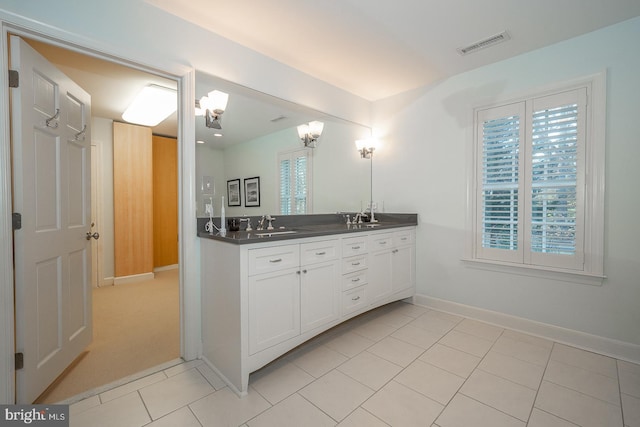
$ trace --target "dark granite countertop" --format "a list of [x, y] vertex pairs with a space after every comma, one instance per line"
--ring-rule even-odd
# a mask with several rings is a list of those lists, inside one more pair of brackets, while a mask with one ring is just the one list
[[341, 214], [322, 214], [318, 215], [294, 215], [277, 217], [273, 230], [255, 230], [258, 218], [251, 218], [254, 229], [250, 232], [244, 231], [246, 224], [241, 225], [243, 231], [228, 231], [223, 235], [217, 232], [211, 234], [203, 230], [208, 218], [198, 218], [198, 237], [217, 240], [235, 244], [247, 244], [274, 241], [288, 240], [329, 235], [354, 233], [397, 228], [417, 225], [417, 214], [376, 214], [377, 223], [364, 222], [354, 225], [347, 225]]

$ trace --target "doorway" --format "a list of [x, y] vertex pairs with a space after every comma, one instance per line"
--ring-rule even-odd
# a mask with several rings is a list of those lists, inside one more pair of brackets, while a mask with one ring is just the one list
[[[126, 306], [125, 302], [140, 301], [148, 301], [162, 293], [169, 296], [164, 298], [174, 303], [172, 307], [177, 314], [173, 319], [172, 324], [178, 334], [174, 341], [174, 349], [172, 358], [177, 358], [181, 356], [180, 343], [180, 291], [179, 293], [180, 283], [179, 267], [177, 263], [174, 270], [169, 269], [158, 273], [158, 279], [165, 284], [161, 285], [156, 282], [149, 283], [145, 283], [121, 285], [121, 289], [100, 299], [110, 301], [111, 306], [119, 310]], [[146, 369], [164, 362], [170, 362], [170, 360], [164, 360], [158, 361], [152, 357], [151, 353], [141, 353], [136, 351], [132, 343], [123, 345], [128, 346], [123, 352], [122, 348], [118, 353], [124, 353], [128, 356], [103, 358], [101, 362], [98, 362], [100, 369], [85, 369], [85, 374], [81, 375], [88, 388], [93, 388], [97, 385], [105, 385], [87, 381], [87, 375], [96, 374], [107, 371], [112, 373], [118, 371], [117, 367], [111, 363], [127, 364], [128, 368], [122, 372], [131, 372], [131, 366], [138, 366], [135, 371]], [[108, 75], [107, 72], [99, 77], [106, 78], [112, 77], [123, 83], [123, 75], [128, 71], [124, 68], [114, 72], [115, 67], [126, 68], [124, 66], [84, 55], [80, 53], [68, 51], [57, 46], [48, 45], [44, 42], [28, 39], [27, 41], [38, 51], [47, 58], [47, 54], [55, 56], [55, 52], [64, 51], [65, 54], [74, 55], [75, 59], [64, 64], [65, 60], [63, 55], [62, 59], [50, 56], [47, 59], [54, 63], [60, 64], [61, 68], [65, 68], [65, 73], [73, 74], [74, 69], [83, 72], [87, 72], [86, 68], [83, 68], [83, 60], [78, 60], [78, 55], [89, 61], [103, 61], [102, 70], [108, 70], [116, 74]], [[90, 359], [86, 353], [78, 358], [68, 369], [65, 373], [54, 385], [53, 389], [49, 390], [49, 396], [57, 396], [52, 400], [45, 398], [42, 402], [52, 403], [69, 398], [69, 395], [62, 396], [50, 393], [56, 389], [55, 385], [59, 385], [65, 381], [65, 378], [71, 378], [74, 372], [86, 365], [86, 361]], [[109, 278], [105, 272], [109, 268], [105, 266], [104, 257], [102, 257], [94, 264], [97, 268], [99, 276], [96, 277], [97, 284], [107, 285], [106, 289], [94, 288], [94, 293], [106, 294], [113, 282], [113, 277]], [[109, 233], [104, 223], [100, 224], [101, 221], [97, 223], [100, 228], [96, 230], [102, 234], [103, 240]], [[102, 211], [108, 211], [113, 209], [113, 198], [110, 203], [106, 202], [102, 203]], [[144, 360], [148, 360], [151, 366], [131, 364], [134, 357], [136, 361]], [[113, 312], [113, 316], [117, 317], [121, 320], [126, 319], [121, 312]], [[128, 321], [139, 326], [144, 323], [130, 318]], [[134, 314], [143, 314], [140, 310], [136, 310], [135, 306], [129, 311]], [[154, 322], [156, 326], [164, 324], [163, 320], [159, 319]], [[104, 350], [105, 347], [92, 349], [90, 345], [89, 350], [92, 351]], [[101, 163], [98, 170], [104, 170], [109, 169]], [[111, 324], [110, 327], [115, 329], [122, 328], [121, 326]], [[96, 179], [96, 183], [103, 183], [107, 180], [101, 179]], [[104, 255], [104, 250], [97, 250], [97, 255]], [[162, 78], [152, 74], [146, 73], [149, 77]], [[127, 335], [128, 330], [121, 330], [122, 335]], [[167, 292], [162, 292], [163, 287], [171, 289]], [[151, 332], [146, 335], [157, 335], [157, 332]], [[98, 335], [98, 329], [94, 323], [94, 329]], [[114, 381], [118, 378], [106, 376]], [[99, 317], [95, 316], [94, 320], [100, 321]], [[140, 76], [140, 71], [136, 70], [137, 75]], [[134, 343], [141, 341], [133, 339]], [[148, 352], [152, 351], [147, 345]], [[109, 308], [102, 308], [108, 312]], [[157, 308], [161, 304], [155, 304]], [[70, 388], [74, 391], [78, 388]], [[177, 132], [173, 132], [175, 137]], [[153, 295], [148, 293], [153, 291]], [[53, 55], [50, 50], [54, 51]], [[132, 293], [135, 289], [136, 293]], [[165, 324], [165, 329], [168, 328]], [[166, 312], [170, 311], [165, 309]]]

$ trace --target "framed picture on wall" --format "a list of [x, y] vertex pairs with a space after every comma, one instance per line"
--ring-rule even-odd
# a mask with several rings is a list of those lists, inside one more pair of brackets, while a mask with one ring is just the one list
[[240, 179], [236, 179], [232, 180], [227, 180], [227, 196], [228, 206], [241, 206], [241, 196], [240, 183]]
[[253, 177], [244, 179], [245, 199], [245, 207], [256, 207], [260, 206], [260, 177]]

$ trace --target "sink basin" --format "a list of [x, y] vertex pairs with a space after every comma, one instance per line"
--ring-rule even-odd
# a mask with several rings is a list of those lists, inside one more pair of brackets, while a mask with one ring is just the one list
[[255, 234], [256, 236], [265, 237], [270, 237], [276, 235], [289, 234], [293, 234], [298, 232], [294, 230], [289, 230], [287, 231], [273, 231], [257, 233]]

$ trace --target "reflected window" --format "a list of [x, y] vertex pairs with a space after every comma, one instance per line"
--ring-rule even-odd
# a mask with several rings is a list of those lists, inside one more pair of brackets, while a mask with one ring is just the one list
[[279, 198], [280, 214], [304, 214], [311, 213], [311, 157], [311, 151], [307, 148], [279, 153], [278, 158], [279, 182]]

